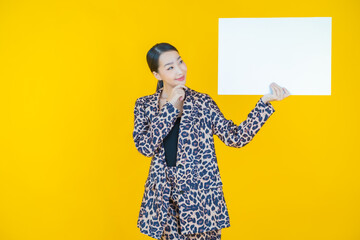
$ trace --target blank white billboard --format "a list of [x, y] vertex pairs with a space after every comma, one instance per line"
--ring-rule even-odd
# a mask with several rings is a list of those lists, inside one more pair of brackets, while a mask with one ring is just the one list
[[273, 82], [289, 90], [291, 95], [331, 95], [331, 39], [332, 17], [292, 17], [290, 18], [219, 18], [218, 67], [218, 95], [262, 95], [270, 93], [269, 85]]

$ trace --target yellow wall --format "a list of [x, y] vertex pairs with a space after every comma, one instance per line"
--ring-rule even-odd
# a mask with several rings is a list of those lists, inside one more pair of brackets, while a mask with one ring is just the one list
[[240, 149], [227, 147], [216, 137], [216, 150], [232, 227], [222, 230], [222, 239], [263, 240], [351, 240], [360, 239], [359, 96], [360, 92], [359, 63], [360, 1], [264, 1], [113, 1], [0, 1], [0, 102], [1, 106], [0, 183], [0, 240], [60, 240], [151, 239], [135, 228], [150, 160], [138, 153], [132, 140], [133, 122], [133, 110], [136, 98], [156, 92], [156, 80], [150, 73], [145, 59], [146, 53], [156, 42], [168, 42], [177, 47], [188, 67], [187, 85], [196, 90], [210, 94], [216, 101], [226, 117], [240, 124], [261, 96], [217, 96], [217, 71], [218, 17], [332, 17], [332, 96], [291, 96], [283, 101], [272, 102], [276, 111], [250, 144]]

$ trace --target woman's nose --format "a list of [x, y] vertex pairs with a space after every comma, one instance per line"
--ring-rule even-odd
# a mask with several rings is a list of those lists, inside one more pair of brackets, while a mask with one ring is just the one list
[[182, 69], [178, 67], [177, 70], [177, 74], [181, 76], [183, 75], [183, 70]]

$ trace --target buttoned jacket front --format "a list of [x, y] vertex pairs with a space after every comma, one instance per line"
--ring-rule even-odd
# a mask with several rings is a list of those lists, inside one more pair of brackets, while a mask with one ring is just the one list
[[[248, 115], [246, 120], [237, 126], [232, 120], [226, 119], [213, 99], [207, 94], [189, 88], [185, 89], [185, 96], [179, 129], [176, 168], [176, 186], [174, 190], [179, 193], [178, 203], [181, 234], [194, 234], [229, 227], [230, 223], [228, 211], [223, 192], [221, 179], [216, 156], [213, 135], [217, 135], [222, 142], [231, 147], [240, 148], [249, 143], [271, 115], [275, 111], [271, 103], [264, 103], [261, 98]], [[144, 96], [136, 99], [134, 111], [134, 123], [133, 140], [138, 151], [145, 156], [152, 158], [142, 200], [137, 225], [141, 232], [156, 239], [160, 239], [166, 223], [169, 210], [169, 200], [171, 187], [166, 179], [166, 167], [165, 152], [163, 141], [174, 125], [180, 111], [170, 102], [166, 102], [159, 110], [159, 99], [162, 88], [151, 95]]]

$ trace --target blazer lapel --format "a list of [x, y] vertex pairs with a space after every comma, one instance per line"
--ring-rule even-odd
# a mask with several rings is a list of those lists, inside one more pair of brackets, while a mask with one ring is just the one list
[[[185, 136], [192, 134], [197, 136], [198, 124], [198, 119], [195, 115], [197, 114], [198, 110], [196, 107], [196, 103], [194, 95], [196, 93], [192, 89], [188, 88], [185, 91], [185, 98], [183, 104], [183, 109], [180, 121], [178, 140], [177, 163], [181, 162], [181, 155], [184, 149], [183, 148]], [[160, 110], [159, 102], [161, 93], [163, 89], [162, 87], [155, 92], [157, 93], [150, 95], [153, 97], [149, 99], [148, 105], [149, 104], [150, 111], [149, 112], [150, 120], [152, 120], [153, 116], [157, 114]], [[163, 163], [166, 164], [165, 159], [162, 159]], [[165, 150], [162, 148], [163, 155]]]

